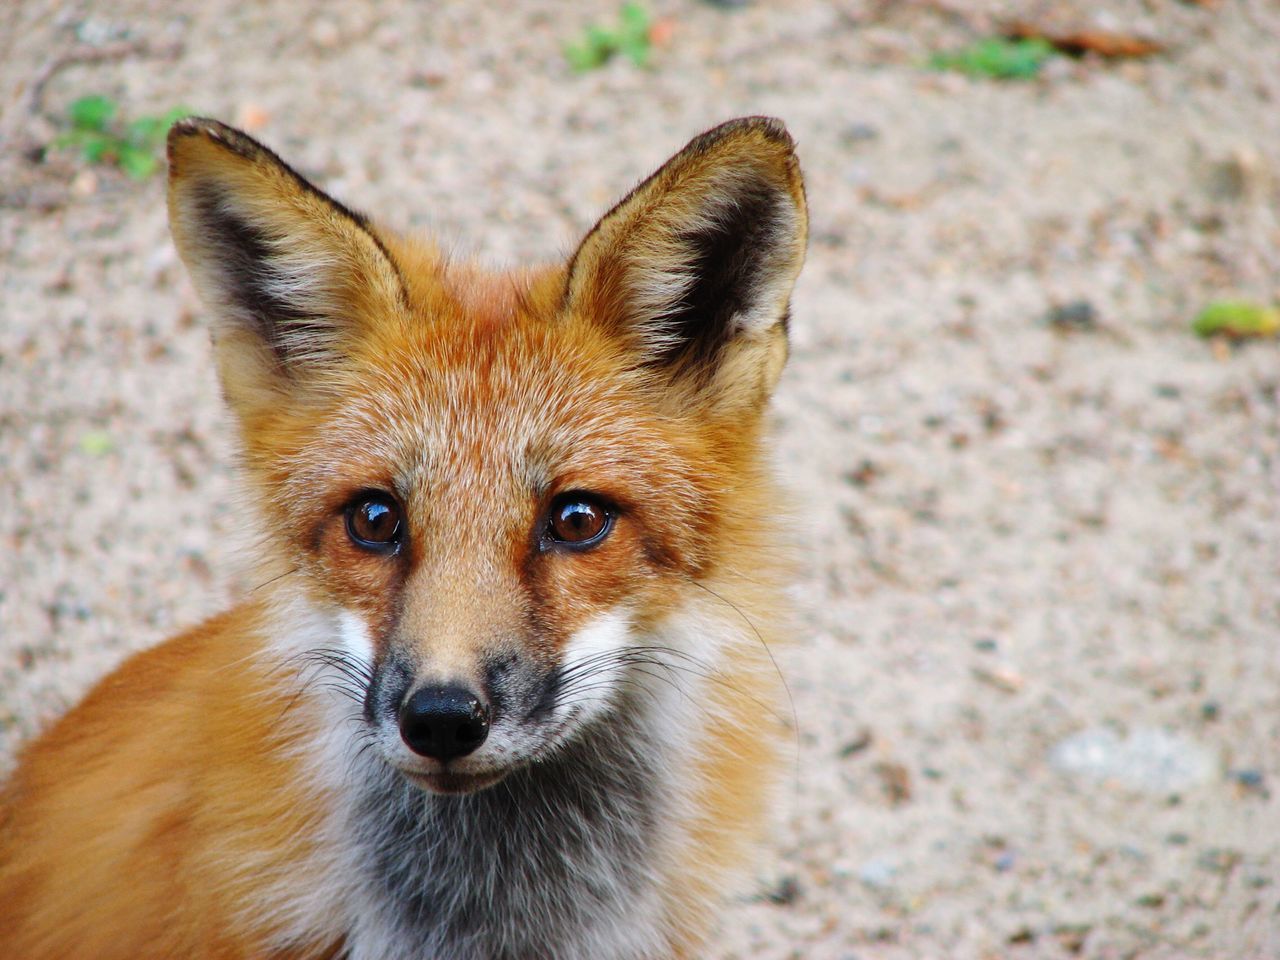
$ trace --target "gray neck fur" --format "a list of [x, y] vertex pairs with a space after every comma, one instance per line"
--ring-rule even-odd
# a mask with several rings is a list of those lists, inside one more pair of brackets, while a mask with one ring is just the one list
[[670, 792], [659, 773], [666, 760], [633, 701], [607, 719], [598, 722], [547, 761], [529, 765], [487, 790], [457, 798], [426, 794], [375, 760], [364, 774], [353, 812], [361, 901], [348, 943], [351, 960], [639, 960], [665, 953], [656, 882], [662, 826], [670, 811]]

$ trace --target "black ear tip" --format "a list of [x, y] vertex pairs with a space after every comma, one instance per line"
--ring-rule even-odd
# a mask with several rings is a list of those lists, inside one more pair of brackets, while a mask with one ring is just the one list
[[696, 138], [693, 143], [703, 151], [723, 141], [738, 137], [758, 136], [770, 142], [781, 146], [789, 152], [794, 150], [795, 143], [784, 122], [779, 118], [761, 115], [734, 118], [708, 130]]
[[199, 117], [189, 116], [175, 121], [170, 127], [167, 135], [166, 148], [167, 157], [171, 170], [175, 164], [176, 154], [183, 142], [189, 138], [202, 135], [206, 129], [206, 125], [216, 123]]
[[248, 159], [260, 156], [266, 150], [263, 146], [248, 135], [237, 129], [214, 119], [196, 116], [189, 116], [176, 121], [170, 128], [167, 139], [167, 152], [170, 163], [174, 161], [175, 155], [184, 141], [194, 138], [203, 138]]
[[214, 119], [192, 115], [184, 117], [174, 122], [169, 129], [168, 140], [171, 145], [187, 137], [204, 136], [216, 140], [225, 138], [229, 134], [238, 134], [234, 129]]
[[788, 130], [784, 121], [776, 117], [760, 115], [744, 118], [750, 125], [754, 129], [770, 140], [789, 145], [793, 145], [794, 141]]

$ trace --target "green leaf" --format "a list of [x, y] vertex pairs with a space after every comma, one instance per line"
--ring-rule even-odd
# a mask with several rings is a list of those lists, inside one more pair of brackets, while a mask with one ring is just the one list
[[112, 451], [115, 445], [114, 440], [110, 433], [104, 430], [90, 430], [81, 435], [79, 442], [79, 446], [82, 452], [90, 456], [102, 456]]
[[641, 4], [634, 2], [628, 2], [621, 7], [620, 22], [623, 30], [633, 35], [647, 35], [651, 27], [651, 18], [648, 12]]
[[117, 109], [114, 101], [101, 95], [92, 95], [78, 99], [71, 104], [68, 110], [69, 117], [73, 125], [81, 130], [102, 131], [114, 115]]
[[995, 79], [1027, 79], [1035, 76], [1056, 51], [1050, 43], [1042, 38], [1024, 38], [1013, 40], [997, 37], [988, 37], [958, 51], [934, 54], [929, 65], [935, 69], [953, 70], [975, 76], [982, 76]]
[[118, 160], [120, 168], [131, 178], [137, 180], [144, 180], [153, 174], [157, 168], [158, 162], [152, 151], [126, 145], [120, 149]]
[[631, 2], [624, 5], [620, 15], [621, 24], [617, 40], [619, 49], [624, 53], [639, 67], [648, 66], [651, 47], [650, 32], [652, 28], [652, 21], [648, 12], [638, 3]]
[[58, 134], [52, 142], [52, 146], [59, 149], [70, 147], [77, 147], [81, 145], [86, 135], [86, 132], [78, 129], [71, 129]]
[[79, 143], [83, 157], [90, 163], [100, 163], [111, 158], [118, 153], [120, 142], [117, 138], [108, 134], [83, 131]]
[[580, 73], [589, 71], [596, 68], [602, 64], [603, 60], [597, 50], [588, 44], [565, 44], [564, 53], [566, 60], [574, 71]]
[[1224, 300], [1210, 303], [1193, 319], [1192, 328], [1198, 336], [1207, 337], [1219, 335], [1237, 338], [1271, 336], [1280, 333], [1280, 309], [1246, 301]]
[[608, 28], [592, 25], [585, 32], [586, 44], [599, 54], [606, 57], [616, 50], [618, 41], [616, 33]]
[[576, 72], [583, 72], [600, 67], [612, 56], [616, 49], [616, 39], [610, 31], [594, 25], [585, 30], [582, 42], [565, 46], [565, 55], [571, 66]]
[[650, 34], [652, 21], [649, 13], [640, 3], [629, 2], [620, 7], [619, 24], [616, 28], [608, 28], [593, 24], [584, 29], [581, 42], [565, 45], [564, 52], [567, 60], [575, 71], [582, 72], [600, 67], [617, 53], [623, 53], [638, 66], [647, 66], [651, 47]]
[[638, 67], [645, 67], [649, 66], [650, 46], [647, 37], [643, 40], [626, 39], [620, 45], [621, 51]]

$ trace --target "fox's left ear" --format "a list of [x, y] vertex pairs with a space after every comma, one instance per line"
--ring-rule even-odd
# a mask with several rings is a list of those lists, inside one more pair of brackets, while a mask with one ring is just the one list
[[634, 352], [639, 363], [717, 402], [758, 404], [770, 394], [785, 361], [789, 298], [806, 250], [807, 222], [803, 185], [792, 140], [779, 120], [755, 116], [731, 121], [700, 135], [619, 203], [588, 234], [569, 265], [566, 299], [571, 314], [604, 325]]

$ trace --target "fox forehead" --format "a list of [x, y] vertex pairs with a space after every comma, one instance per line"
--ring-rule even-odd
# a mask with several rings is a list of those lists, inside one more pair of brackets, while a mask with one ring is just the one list
[[[559, 313], [554, 271], [532, 274], [485, 274], [472, 267], [443, 267], [409, 285], [412, 323], [367, 324], [368, 333], [355, 350], [345, 390], [301, 434], [310, 438], [289, 460], [282, 479], [287, 497], [306, 499], [327, 488], [348, 495], [370, 487], [390, 489], [404, 500], [418, 529], [445, 531], [462, 511], [487, 508], [490, 532], [501, 518], [523, 526], [530, 503], [567, 490], [586, 489], [637, 509], [639, 499], [670, 501], [679, 513], [704, 500], [690, 466], [700, 451], [689, 426], [655, 403], [644, 372], [595, 323]], [[456, 528], [446, 534], [455, 542], [467, 532]]]

